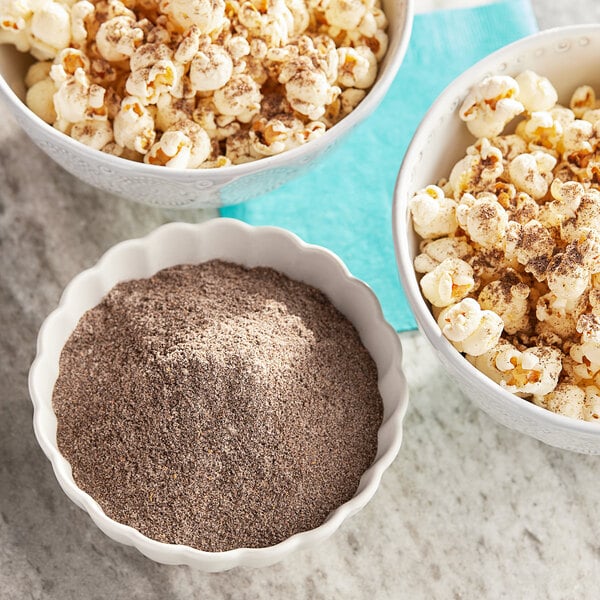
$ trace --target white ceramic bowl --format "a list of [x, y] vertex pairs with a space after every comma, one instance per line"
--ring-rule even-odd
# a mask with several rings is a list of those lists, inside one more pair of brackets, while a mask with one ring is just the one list
[[592, 84], [600, 93], [600, 24], [552, 29], [538, 33], [506, 46], [479, 62], [452, 82], [435, 101], [419, 126], [405, 156], [396, 184], [393, 209], [393, 228], [398, 266], [405, 293], [422, 332], [432, 344], [442, 362], [473, 402], [503, 425], [554, 446], [582, 453], [600, 454], [600, 426], [555, 414], [507, 392], [476, 369], [445, 339], [422, 296], [412, 262], [418, 250], [419, 237], [413, 231], [407, 202], [415, 191], [448, 176], [452, 167], [464, 154], [466, 149], [474, 140], [458, 117], [458, 110], [469, 89], [486, 75], [493, 74], [515, 75], [526, 69], [531, 69], [549, 78], [559, 93], [559, 101], [567, 104], [573, 90], [580, 84]]
[[11, 46], [0, 46], [0, 97], [13, 116], [37, 145], [64, 168], [87, 183], [109, 192], [146, 204], [169, 209], [182, 208], [218, 207], [238, 203], [270, 191], [306, 171], [338, 140], [373, 112], [380, 103], [392, 82], [404, 57], [410, 36], [413, 18], [412, 0], [382, 0], [389, 23], [389, 49], [381, 64], [377, 80], [365, 98], [354, 111], [316, 140], [290, 151], [253, 162], [220, 169], [205, 169], [193, 170], [173, 169], [138, 163], [105, 154], [79, 143], [42, 121], [22, 101], [25, 95], [24, 74], [32, 59], [19, 53]]
[[[282, 229], [271, 227], [252, 227], [231, 219], [215, 219], [199, 225], [177, 223], [162, 226], [146, 237], [120, 243], [107, 252], [96, 265], [75, 277], [65, 290], [58, 307], [44, 322], [38, 336], [37, 356], [30, 370], [29, 386], [34, 408], [34, 428], [39, 444], [51, 462], [59, 483], [71, 500], [88, 513], [99, 528], [115, 540], [135, 547], [148, 557], [166, 564], [185, 564], [207, 571], [221, 571], [237, 566], [260, 567], [279, 561], [293, 551], [317, 544], [332, 534], [344, 520], [362, 508], [375, 493], [383, 473], [397, 454], [402, 440], [402, 424], [408, 402], [406, 382], [401, 368], [401, 347], [398, 335], [385, 320], [377, 298], [368, 286], [351, 275], [339, 258], [326, 249], [304, 243], [296, 236]], [[384, 407], [383, 421], [378, 434], [378, 449], [373, 463], [363, 475], [355, 496], [332, 512], [321, 526], [295, 535], [274, 546], [263, 548], [243, 548], [211, 553], [179, 545], [170, 545], [150, 539], [134, 529], [109, 519], [94, 499], [75, 484], [69, 464], [58, 450], [56, 437], [57, 423], [52, 407], [52, 392], [58, 373], [60, 352], [84, 312], [96, 305], [115, 284], [124, 280], [149, 277], [161, 269], [178, 264], [202, 262], [217, 258], [248, 266], [269, 266], [294, 279], [303, 281], [323, 291], [331, 301], [355, 326], [362, 341], [377, 365], [380, 391]]]

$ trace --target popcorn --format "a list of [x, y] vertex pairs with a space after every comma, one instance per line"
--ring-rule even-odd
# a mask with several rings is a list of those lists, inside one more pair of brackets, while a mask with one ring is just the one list
[[197, 124], [190, 120], [181, 122], [164, 132], [159, 141], [154, 144], [144, 158], [144, 162], [154, 165], [159, 165], [174, 168], [197, 168], [209, 157], [211, 150], [210, 136]]
[[410, 209], [415, 230], [422, 238], [434, 238], [452, 234], [456, 231], [458, 224], [456, 216], [456, 210], [457, 204], [453, 199], [445, 197], [443, 190], [437, 186], [430, 185], [416, 194], [410, 201]]
[[346, 47], [338, 49], [339, 63], [339, 68], [337, 82], [339, 86], [347, 88], [357, 88], [361, 89], [370, 88], [373, 84], [375, 80], [377, 72], [377, 59], [371, 50], [366, 46], [354, 48], [350, 48]]
[[71, 137], [84, 144], [97, 150], [101, 150], [114, 139], [112, 126], [108, 121], [86, 120], [73, 125], [70, 132]]
[[28, 89], [37, 83], [45, 79], [49, 78], [52, 65], [52, 62], [48, 61], [40, 61], [32, 64], [29, 68], [25, 77], [25, 84]]
[[172, 127], [177, 123], [183, 120], [188, 120], [192, 118], [195, 103], [189, 99], [182, 99], [174, 98], [170, 93], [164, 93], [160, 95], [156, 104], [156, 110], [154, 116], [154, 121], [156, 128], [164, 132]]
[[209, 34], [222, 28], [226, 24], [225, 11], [225, 0], [160, 0], [159, 7], [161, 11], [171, 17], [174, 23], [184, 29], [188, 29], [193, 26], [197, 27], [201, 34]]
[[518, 156], [511, 161], [508, 169], [511, 180], [518, 188], [537, 200], [542, 198], [547, 194], [549, 186], [553, 178], [552, 169], [557, 165], [557, 160], [551, 155], [545, 152], [536, 151], [531, 153], [525, 153]]
[[477, 298], [480, 306], [484, 309], [492, 310], [501, 317], [504, 324], [504, 331], [510, 335], [528, 329], [530, 324], [528, 299], [530, 292], [530, 288], [514, 270], [506, 270], [500, 279], [493, 281], [484, 286]]
[[463, 102], [459, 112], [460, 118], [465, 121], [470, 132], [476, 137], [491, 137], [500, 135], [506, 124], [525, 110], [523, 104], [518, 101], [519, 87], [517, 81], [510, 77], [504, 76], [494, 76], [486, 78], [471, 90]]
[[456, 258], [465, 259], [473, 254], [473, 250], [466, 240], [466, 238], [441, 238], [436, 240], [430, 240], [422, 243], [421, 248], [422, 253], [417, 256], [414, 262], [415, 270], [420, 273], [426, 273], [436, 268], [441, 262], [447, 258]]
[[[0, 42], [7, 41], [39, 58], [27, 77], [28, 103], [44, 120], [89, 146], [123, 158], [188, 168], [218, 168], [276, 154], [316, 139], [358, 106], [376, 79], [379, 64], [387, 48], [387, 19], [376, 0], [97, 0], [0, 0]], [[210, 150], [207, 154], [204, 140], [198, 147], [187, 131], [178, 128], [181, 122], [194, 122], [210, 139]], [[196, 156], [206, 156], [200, 165]]]
[[423, 294], [435, 307], [445, 307], [461, 300], [473, 289], [475, 284], [473, 276], [473, 271], [470, 265], [466, 262], [457, 258], [447, 258], [431, 271], [424, 275], [420, 283]]
[[342, 91], [339, 87], [330, 85], [325, 71], [315, 66], [307, 56], [300, 56], [285, 63], [280, 73], [278, 81], [284, 84], [288, 100], [293, 109], [312, 120], [316, 120], [325, 113], [325, 107], [333, 102]]
[[557, 92], [548, 79], [540, 76], [532, 71], [528, 70], [520, 73], [515, 79], [519, 88], [518, 98], [527, 112], [532, 113], [539, 111], [547, 111], [553, 108], [558, 99]]
[[64, 4], [50, 0], [46, 0], [41, 5], [39, 9], [34, 11], [31, 20], [30, 30], [31, 44], [31, 51], [34, 56], [41, 60], [52, 58], [61, 50], [69, 46], [71, 39], [71, 29], [70, 14], [67, 8]]
[[86, 24], [86, 19], [91, 18], [95, 11], [94, 3], [93, 4], [87, 0], [80, 0], [71, 6], [71, 40], [73, 44], [83, 45], [87, 39], [88, 34]]
[[191, 62], [189, 75], [192, 86], [195, 91], [204, 92], [213, 91], [223, 87], [230, 81], [233, 73], [233, 62], [229, 53], [224, 49], [218, 45], [209, 43], [202, 46]]
[[154, 120], [152, 116], [141, 100], [138, 98], [129, 96], [123, 99], [120, 109], [114, 120], [114, 136], [117, 143], [121, 146], [137, 152], [141, 154], [146, 154], [153, 144], [156, 136]]
[[294, 27], [294, 19], [291, 12], [283, 0], [269, 0], [269, 10], [264, 13], [259, 10], [252, 1], [247, 0], [240, 5], [238, 14], [238, 18], [241, 24], [248, 29], [251, 36], [261, 38], [265, 40], [269, 46], [276, 47], [282, 46], [288, 43], [291, 31]]
[[259, 87], [252, 78], [243, 74], [232, 76], [226, 85], [216, 90], [214, 94], [214, 102], [215, 106], [220, 113], [236, 117], [241, 123], [248, 123], [259, 112], [262, 95]]
[[[562, 141], [565, 126], [548, 111], [537, 111], [531, 113], [529, 119], [521, 122], [517, 129], [523, 140], [528, 142], [527, 146], [530, 150], [543, 149], [546, 151], [550, 151], [558, 146]], [[519, 154], [523, 154], [526, 150], [524, 149], [513, 157], [514, 159]]]
[[326, 3], [325, 12], [325, 17], [328, 23], [333, 26], [342, 30], [353, 30], [357, 29], [361, 21], [367, 13], [367, 8], [365, 4], [362, 0], [330, 0]]
[[466, 192], [473, 193], [485, 190], [501, 176], [504, 171], [501, 151], [490, 144], [489, 140], [483, 138], [478, 146], [468, 147], [466, 156], [453, 167], [449, 179], [449, 185], [455, 195], [459, 196]]
[[[505, 389], [547, 409], [566, 416], [597, 422], [600, 418], [600, 111], [593, 88], [583, 85], [574, 92], [568, 109], [557, 104], [556, 90], [547, 79], [527, 70], [513, 78], [491, 76], [470, 91], [459, 113], [477, 139], [451, 170], [449, 177], [416, 192], [409, 204], [414, 229], [422, 239], [413, 267], [422, 275], [420, 283], [424, 298], [429, 302], [443, 334], [473, 365]], [[504, 126], [518, 114], [523, 114], [513, 134], [504, 135]]]
[[46, 123], [53, 124], [57, 119], [57, 115], [54, 106], [54, 94], [56, 90], [55, 84], [49, 77], [38, 81], [29, 87], [26, 96], [26, 102], [30, 109]]
[[596, 97], [594, 89], [588, 85], [584, 85], [577, 88], [573, 93], [569, 105], [576, 118], [581, 118], [586, 111], [592, 109], [596, 109]]
[[134, 18], [127, 16], [116, 16], [101, 24], [96, 37], [96, 43], [98, 51], [103, 58], [112, 62], [124, 60], [131, 56], [143, 40], [144, 36], [143, 30], [136, 26], [136, 22]]
[[[57, 117], [55, 126], [64, 131], [68, 130], [71, 124], [88, 119], [107, 119], [107, 113], [104, 101], [105, 89], [97, 85], [91, 83], [85, 72], [82, 68], [77, 68], [73, 75], [59, 82], [58, 88], [54, 95], [54, 105]], [[54, 77], [55, 73], [53, 68], [50, 75]]]
[[583, 263], [583, 258], [573, 245], [569, 245], [564, 252], [556, 253], [550, 261], [546, 270], [546, 275], [548, 288], [557, 296], [557, 300], [554, 305], [556, 307], [578, 299], [585, 291], [590, 281], [590, 274]]
[[319, 122], [315, 122], [306, 127], [300, 119], [284, 117], [267, 120], [263, 118], [254, 121], [250, 137], [250, 145], [253, 153], [257, 155], [266, 156], [277, 154], [317, 138], [325, 132], [325, 125]]
[[534, 402], [539, 403], [551, 411], [573, 419], [583, 419], [584, 415], [585, 396], [585, 391], [579, 387], [573, 384], [561, 383], [556, 387], [554, 391], [546, 395], [541, 399], [538, 395], [534, 396]]
[[144, 44], [134, 51], [130, 59], [131, 72], [126, 82], [126, 90], [128, 94], [140, 98], [145, 105], [155, 104], [162, 93], [171, 92], [176, 86], [182, 74], [182, 69], [173, 62], [173, 53], [165, 44]]
[[585, 389], [585, 397], [583, 409], [583, 417], [586, 421], [597, 422], [600, 418], [600, 389], [595, 386], [587, 386]]
[[593, 149], [591, 141], [593, 133], [593, 125], [589, 121], [578, 119], [570, 123], [565, 127], [562, 141], [564, 152], [568, 154], [577, 152], [584, 153], [591, 153]]
[[496, 197], [492, 195], [475, 198], [469, 194], [464, 194], [456, 209], [456, 216], [459, 224], [473, 241], [485, 248], [493, 248], [504, 242], [505, 231], [508, 224], [508, 218], [505, 210], [497, 201]]
[[502, 319], [494, 312], [487, 310], [482, 310], [477, 302], [471, 298], [465, 298], [461, 302], [452, 305], [442, 311], [438, 318], [438, 323], [444, 334], [454, 345], [460, 351], [472, 356], [478, 356], [484, 354], [497, 345], [503, 328]]
[[538, 281], [545, 279], [547, 267], [554, 252], [555, 246], [554, 240], [547, 230], [539, 221], [532, 220], [523, 225], [513, 221], [509, 222], [506, 228], [505, 251], [507, 257], [514, 257], [520, 265], [524, 266], [526, 272], [533, 274]]

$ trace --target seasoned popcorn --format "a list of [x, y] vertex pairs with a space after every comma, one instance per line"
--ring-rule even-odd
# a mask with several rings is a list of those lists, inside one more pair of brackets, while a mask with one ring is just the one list
[[524, 105], [518, 100], [519, 86], [516, 80], [507, 76], [493, 76], [486, 78], [471, 90], [463, 102], [460, 111], [460, 118], [466, 122], [469, 130], [475, 137], [493, 137], [501, 134], [506, 124], [524, 111]]
[[474, 287], [473, 270], [471, 266], [466, 262], [458, 258], [447, 258], [432, 270], [424, 275], [420, 283], [424, 295], [435, 307], [446, 307], [465, 298]]
[[439, 187], [434, 185], [430, 185], [416, 194], [411, 200], [410, 207], [413, 219], [413, 224], [416, 231], [420, 236], [426, 239], [440, 237], [455, 233], [458, 227], [456, 212], [457, 203], [452, 198], [446, 198], [443, 190]]
[[488, 352], [498, 344], [503, 328], [502, 318], [492, 311], [482, 310], [477, 301], [470, 298], [465, 298], [459, 302], [448, 306], [438, 315], [438, 323], [444, 334], [458, 350], [472, 356], [479, 356]]
[[[179, 168], [215, 168], [251, 161], [281, 153], [314, 140], [352, 111], [360, 103], [376, 79], [379, 63], [387, 50], [387, 20], [378, 0], [18, 0], [0, 0], [0, 43], [8, 42], [38, 58], [26, 77], [27, 103], [42, 119], [93, 148], [130, 159]], [[191, 121], [207, 135], [210, 148], [207, 152], [204, 135], [199, 146], [189, 135]], [[185, 121], [188, 134], [177, 126]]]
[[[422, 239], [413, 267], [421, 275], [421, 288], [444, 335], [472, 364], [505, 389], [551, 411], [573, 418], [600, 423], [600, 107], [594, 89], [584, 84], [573, 91], [568, 107], [559, 105], [556, 91], [548, 79], [529, 70], [514, 77], [488, 77], [470, 91], [458, 113], [476, 139], [446, 178], [415, 193], [409, 204], [414, 229]], [[504, 133], [509, 122], [514, 133]]]

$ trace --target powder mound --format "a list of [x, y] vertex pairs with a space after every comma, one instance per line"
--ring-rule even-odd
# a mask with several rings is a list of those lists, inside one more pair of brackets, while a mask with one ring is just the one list
[[328, 514], [355, 494], [361, 476], [375, 458], [382, 408], [375, 365], [350, 322], [318, 290], [266, 268], [246, 268], [217, 260], [197, 265], [183, 265], [166, 269], [151, 278], [120, 283], [83, 316], [63, 350], [53, 397], [59, 449], [72, 466], [76, 483], [97, 501], [109, 517], [133, 527], [155, 540], [213, 551], [273, 545], [298, 532], [322, 525]]

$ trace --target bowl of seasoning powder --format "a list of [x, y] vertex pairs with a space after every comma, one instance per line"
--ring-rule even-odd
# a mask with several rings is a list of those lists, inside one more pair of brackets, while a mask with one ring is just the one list
[[43, 323], [29, 380], [36, 436], [66, 494], [111, 538], [134, 547], [157, 562], [189, 565], [209, 572], [239, 566], [265, 566], [327, 538], [348, 517], [362, 508], [374, 494], [382, 475], [399, 450], [408, 396], [398, 335], [386, 321], [372, 289], [350, 275], [340, 259], [326, 249], [306, 244], [285, 230], [271, 227], [252, 227], [230, 219], [217, 219], [198, 225], [175, 223], [160, 227], [145, 238], [123, 242], [108, 251], [96, 265], [77, 276], [65, 290], [58, 307]]

